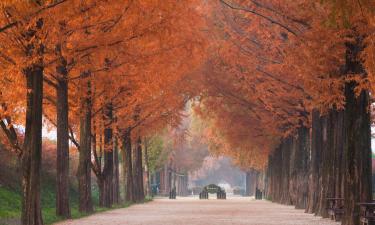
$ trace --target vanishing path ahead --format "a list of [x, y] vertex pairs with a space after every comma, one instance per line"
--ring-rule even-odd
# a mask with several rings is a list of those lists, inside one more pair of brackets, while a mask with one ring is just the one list
[[297, 210], [290, 206], [284, 206], [264, 201], [256, 201], [249, 198], [233, 197], [226, 200], [200, 200], [196, 198], [182, 198], [175, 200], [161, 199], [157, 199], [146, 204], [136, 205], [123, 209], [118, 209], [98, 214], [82, 219], [58, 223], [60, 225], [128, 225], [222, 225], [288, 225], [339, 225], [327, 219], [322, 219], [309, 214], [305, 214], [302, 210]]

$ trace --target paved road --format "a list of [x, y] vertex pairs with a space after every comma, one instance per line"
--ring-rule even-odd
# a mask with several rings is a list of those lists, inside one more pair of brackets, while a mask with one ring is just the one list
[[227, 200], [200, 200], [196, 198], [181, 198], [176, 200], [158, 199], [148, 203], [139, 205], [134, 205], [128, 208], [114, 210], [98, 214], [82, 219], [58, 223], [58, 225], [154, 225], [250, 225], [337, 225], [340, 223], [335, 223], [327, 219], [322, 219], [309, 214], [305, 214], [302, 210], [297, 210], [290, 206], [284, 206], [264, 201], [257, 201], [247, 198], [234, 197]]

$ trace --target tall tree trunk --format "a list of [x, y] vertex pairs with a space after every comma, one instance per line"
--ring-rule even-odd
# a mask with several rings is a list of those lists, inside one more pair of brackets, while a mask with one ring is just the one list
[[184, 180], [185, 180], [184, 187], [184, 196], [188, 196], [189, 194], [188, 188], [189, 180], [189, 174], [187, 173]]
[[115, 204], [119, 204], [120, 202], [120, 196], [119, 181], [120, 177], [119, 179], [119, 155], [118, 144], [118, 140], [119, 139], [115, 138], [114, 143], [114, 167], [113, 190], [113, 203]]
[[293, 138], [289, 137], [282, 141], [281, 149], [282, 151], [282, 158], [281, 163], [282, 161], [281, 169], [281, 173], [282, 173], [281, 177], [282, 181], [280, 184], [281, 184], [281, 193], [282, 193], [280, 202], [283, 204], [290, 205], [291, 201], [289, 191], [289, 177], [290, 171], [289, 173], [290, 167], [290, 160], [292, 144], [292, 139]]
[[290, 204], [292, 205], [296, 205], [298, 198], [298, 193], [297, 195], [298, 189], [298, 172], [299, 174], [298, 167], [298, 163], [299, 165], [298, 158], [298, 151], [299, 153], [298, 144], [298, 137], [299, 139], [298, 135], [297, 138], [293, 137], [290, 138], [291, 142], [290, 147], [289, 172], [289, 177], [288, 181], [289, 183], [288, 188], [289, 186], [289, 191], [288, 193], [290, 197]]
[[335, 196], [334, 193], [334, 183], [333, 170], [334, 164], [333, 135], [333, 119], [330, 113], [327, 115], [322, 117], [322, 130], [323, 142], [320, 167], [321, 171], [321, 178], [320, 176], [321, 181], [319, 205], [318, 209], [317, 214], [325, 218], [328, 217], [328, 210], [327, 212], [328, 205], [327, 198], [331, 198]]
[[[68, 104], [68, 82], [66, 66], [66, 60], [63, 58], [61, 58], [60, 63], [56, 68], [58, 74], [57, 83], [57, 100], [56, 104], [57, 118], [57, 148], [56, 171], [56, 175], [57, 179], [56, 186], [56, 214], [61, 217], [68, 218], [70, 217], [69, 196], [69, 130], [68, 111], [69, 113]], [[59, 45], [55, 48], [60, 56], [61, 54], [61, 47]]]
[[22, 209], [22, 216], [21, 220], [23, 225], [39, 225], [43, 224], [41, 212], [40, 191], [40, 177], [41, 169], [42, 147], [42, 110], [43, 88], [43, 67], [36, 65], [34, 65], [25, 71], [28, 92], [27, 93], [26, 123], [25, 132], [25, 139], [23, 151], [21, 158], [22, 166], [22, 186], [23, 190]]
[[291, 144], [291, 150], [289, 176], [289, 191], [291, 202], [297, 209], [303, 209], [306, 207], [306, 203], [308, 184], [307, 186], [308, 181], [307, 170], [308, 158], [309, 146], [308, 148], [309, 140], [309, 136], [308, 138], [309, 133], [307, 127], [300, 127], [297, 132], [297, 138], [291, 138], [292, 143]]
[[145, 164], [144, 168], [145, 172], [145, 180], [144, 178], [146, 188], [145, 189], [145, 195], [147, 196], [151, 196], [151, 185], [149, 169], [148, 151], [148, 142], [147, 138], [145, 138], [144, 143], [144, 160]]
[[111, 125], [112, 126], [113, 113], [112, 110], [112, 104], [108, 104], [105, 108], [106, 127], [104, 131], [104, 146], [105, 144], [104, 153], [104, 166], [102, 175], [103, 181], [103, 188], [101, 189], [102, 193], [100, 193], [102, 197], [100, 203], [100, 205], [108, 208], [112, 206], [113, 202], [113, 174], [114, 170], [113, 153], [113, 142], [112, 137], [113, 137]]
[[96, 176], [97, 183], [99, 195], [99, 206], [101, 207], [105, 207], [105, 200], [106, 196], [105, 193], [106, 191], [104, 183], [104, 178], [101, 173], [100, 175], [99, 173], [99, 176]]
[[[372, 201], [371, 166], [371, 144], [369, 99], [369, 95], [368, 91], [361, 91], [359, 96], [355, 96], [355, 89], [358, 84], [352, 81], [345, 85], [345, 96], [346, 100], [345, 111], [345, 127], [344, 158], [345, 162], [344, 171], [344, 185], [345, 213], [343, 219], [343, 225], [355, 225], [359, 224], [359, 209], [358, 202], [367, 202]], [[361, 38], [357, 37], [356, 43], [347, 44], [346, 74], [360, 74], [365, 75], [360, 59], [359, 55], [362, 50]]]
[[252, 191], [251, 188], [251, 180], [252, 174], [251, 174], [252, 172], [251, 171], [247, 171], [246, 174], [246, 179], [245, 177], [246, 184], [246, 188], [245, 192], [246, 196], [251, 196]]
[[301, 209], [305, 209], [307, 205], [308, 185], [308, 174], [309, 156], [310, 146], [309, 148], [310, 139], [309, 135], [309, 131], [306, 127], [302, 127], [298, 129], [297, 149], [296, 156], [296, 163], [297, 173], [296, 178], [297, 186], [296, 184], [297, 190], [297, 198], [295, 204], [296, 208]]
[[144, 199], [144, 194], [143, 179], [143, 175], [142, 156], [142, 144], [141, 139], [142, 138], [138, 137], [137, 144], [135, 149], [134, 162], [135, 160], [134, 169], [134, 181], [136, 189], [135, 190], [136, 200], [137, 202], [145, 200]]
[[317, 213], [319, 210], [319, 205], [320, 193], [319, 189], [321, 188], [321, 179], [320, 181], [321, 173], [320, 162], [321, 160], [323, 140], [322, 131], [322, 120], [320, 114], [318, 110], [313, 110], [312, 115], [312, 119], [311, 142], [311, 155], [310, 170], [309, 185], [308, 206], [306, 211], [309, 213]]
[[344, 134], [345, 136], [344, 129], [344, 112], [345, 111], [341, 110], [339, 111], [335, 111], [336, 115], [336, 120], [334, 134], [335, 132], [334, 138], [335, 138], [334, 142], [335, 150], [335, 159], [336, 165], [334, 173], [335, 173], [335, 197], [337, 198], [341, 198], [344, 196], [343, 183], [343, 176], [344, 170], [343, 172], [344, 158], [343, 159], [344, 151]]
[[272, 155], [269, 155], [268, 160], [268, 164], [266, 170], [265, 176], [264, 191], [264, 195], [265, 199], [266, 199], [270, 200], [270, 196], [271, 188], [270, 188], [272, 172], [271, 174], [271, 166]]
[[123, 135], [122, 142], [123, 140], [122, 148], [123, 146], [123, 155], [122, 153], [123, 159], [123, 168], [125, 188], [125, 201], [128, 202], [133, 202], [134, 200], [134, 194], [133, 188], [134, 186], [133, 181], [132, 156], [131, 135], [131, 128], [127, 128]]
[[269, 165], [270, 169], [269, 176], [269, 194], [268, 198], [269, 198], [274, 202], [276, 202], [281, 203], [282, 195], [282, 181], [283, 183], [282, 166], [283, 162], [282, 161], [282, 144], [280, 144], [276, 149], [274, 153], [269, 157]]
[[79, 211], [82, 212], [88, 213], [93, 211], [93, 207], [91, 195], [91, 86], [90, 81], [87, 81], [87, 85], [85, 88], [87, 91], [86, 95], [81, 100], [81, 109], [82, 111], [80, 119], [80, 141], [79, 162], [77, 174], [78, 181], [79, 197]]

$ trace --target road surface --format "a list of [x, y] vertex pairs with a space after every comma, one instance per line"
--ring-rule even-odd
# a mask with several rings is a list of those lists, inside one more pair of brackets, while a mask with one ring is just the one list
[[303, 210], [297, 210], [290, 206], [285, 206], [264, 201], [256, 201], [250, 198], [238, 197], [233, 197], [226, 200], [218, 200], [214, 199], [206, 200], [200, 200], [197, 198], [178, 198], [177, 200], [161, 199], [157, 199], [146, 204], [134, 205], [128, 208], [114, 210], [93, 215], [85, 218], [58, 223], [58, 225], [246, 225], [327, 225], [340, 225], [327, 219], [322, 219], [309, 214], [305, 214]]

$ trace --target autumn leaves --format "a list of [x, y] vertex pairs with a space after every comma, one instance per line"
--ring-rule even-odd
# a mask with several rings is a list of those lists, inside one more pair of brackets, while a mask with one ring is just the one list
[[373, 60], [374, 14], [374, 1], [352, 1], [348, 0], [315, 2], [309, 1], [284, 2], [280, 4], [275, 1], [223, 1], [214, 6], [212, 17], [215, 21], [212, 27], [219, 48], [211, 53], [204, 68], [204, 76], [201, 83], [205, 86], [205, 91], [197, 111], [208, 123], [207, 138], [216, 152], [234, 157], [242, 168], [267, 168], [267, 178], [266, 193], [275, 201], [285, 204], [292, 204], [322, 216], [327, 216], [325, 197], [345, 197], [345, 215], [342, 224], [358, 224], [358, 207], [355, 202], [371, 200], [370, 163], [370, 121], [369, 114], [371, 110], [369, 93], [372, 89], [373, 69], [371, 65]]
[[[100, 191], [100, 204], [107, 207], [119, 201], [118, 190], [118, 159], [114, 158], [113, 152], [123, 149], [124, 161], [128, 162], [124, 170], [127, 175], [127, 200], [138, 201], [143, 200], [141, 137], [153, 134], [169, 125], [177, 125], [181, 118], [179, 113], [193, 94], [186, 84], [184, 74], [199, 65], [204, 54], [200, 50], [206, 44], [199, 29], [204, 23], [194, 2], [158, 1], [147, 2], [132, 0], [123, 2], [117, 1], [73, 1], [56, 2], [44, 1], [2, 1], [1, 6], [1, 69], [0, 83], [1, 89], [1, 124], [11, 148], [19, 152], [22, 159], [24, 199], [23, 210], [23, 224], [42, 224], [40, 209], [40, 185], [41, 137], [42, 116], [45, 123], [57, 127], [57, 215], [70, 218], [69, 195], [69, 140], [79, 151], [79, 164], [77, 175], [79, 186], [79, 209], [83, 212], [89, 212], [93, 210], [91, 199], [91, 170], [96, 175]], [[137, 150], [132, 152], [132, 142]], [[24, 131], [15, 127], [26, 127]], [[180, 90], [186, 90], [183, 95]]]
[[[0, 23], [0, 124], [5, 136], [4, 141], [21, 156], [22, 162], [25, 195], [23, 212], [24, 224], [41, 224], [39, 187], [41, 127], [42, 121], [57, 128], [58, 185], [57, 214], [69, 218], [70, 211], [67, 197], [68, 189], [69, 141], [79, 150], [80, 158], [77, 174], [80, 194], [80, 211], [92, 212], [91, 193], [91, 170], [96, 175], [101, 192], [101, 204], [108, 207], [117, 202], [116, 163], [113, 151], [123, 150], [124, 172], [128, 173], [126, 195], [127, 200], [142, 200], [142, 161], [139, 153], [142, 137], [153, 135], [168, 126], [178, 126], [187, 102], [192, 101], [198, 114], [208, 123], [204, 134], [213, 151], [231, 156], [242, 169], [254, 168], [260, 170], [269, 166], [269, 157], [282, 149], [290, 150], [289, 141], [293, 139], [298, 143], [305, 143], [309, 132], [304, 132], [302, 140], [297, 140], [300, 132], [313, 127], [312, 113], [317, 111], [322, 117], [345, 109], [347, 120], [359, 122], [362, 133], [349, 133], [341, 138], [349, 146], [346, 151], [348, 157], [353, 149], [370, 148], [359, 144], [353, 138], [369, 134], [365, 126], [370, 124], [365, 110], [360, 110], [361, 115], [355, 116], [357, 106], [369, 109], [369, 93], [372, 89], [374, 70], [374, 31], [373, 2], [368, 0], [354, 1], [349, 0], [317, 2], [304, 0], [291, 2], [265, 1], [201, 1], [197, 0], [187, 1], [164, 0], [146, 1], [135, 0], [121, 1], [109, 0], [63, 1], [2, 1]], [[355, 129], [356, 123], [347, 123], [347, 132]], [[301, 152], [294, 145], [295, 156], [305, 157]], [[363, 186], [360, 180], [351, 180], [354, 186]], [[358, 103], [353, 96], [363, 96]], [[272, 166], [276, 170], [286, 163]], [[136, 149], [133, 164], [132, 149]], [[358, 169], [366, 163], [352, 166]], [[291, 179], [304, 176], [297, 173]], [[362, 161], [364, 154], [357, 154]]]

